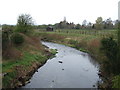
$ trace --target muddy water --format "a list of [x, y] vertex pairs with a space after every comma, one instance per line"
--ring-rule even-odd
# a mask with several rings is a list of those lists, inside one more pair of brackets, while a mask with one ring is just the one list
[[39, 68], [38, 71], [33, 76], [30, 81], [30, 83], [23, 87], [21, 88], [96, 88], [97, 86], [97, 82], [100, 80], [98, 74], [97, 75], [99, 68], [99, 64], [86, 53], [82, 52], [70, 47], [59, 44], [57, 44], [49, 42], [42, 42], [42, 44], [46, 45], [48, 47], [53, 49], [57, 49], [58, 51], [58, 52], [54, 58], [48, 60], [45, 65]]

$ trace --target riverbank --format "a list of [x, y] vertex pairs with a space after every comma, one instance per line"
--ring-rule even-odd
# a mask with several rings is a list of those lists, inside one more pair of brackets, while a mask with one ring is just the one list
[[83, 52], [87, 52], [88, 53], [93, 57], [100, 63], [106, 59], [105, 55], [100, 52], [101, 42], [100, 42], [102, 38], [98, 36], [90, 35], [84, 35], [77, 33], [79, 34], [75, 33], [77, 34], [68, 33], [70, 34], [65, 33], [61, 33], [57, 32], [58, 33], [54, 32], [40, 32], [35, 34], [37, 35], [35, 36], [40, 36], [42, 40], [46, 41], [53, 42], [66, 45], [77, 49]]
[[16, 46], [12, 45], [4, 52], [5, 56], [4, 55], [2, 62], [3, 60], [2, 65], [2, 87], [5, 88], [15, 88], [20, 87], [30, 82], [29, 81], [29, 80], [33, 74], [37, 71], [38, 68], [45, 64], [47, 60], [55, 55], [56, 51], [56, 50], [49, 49], [41, 44], [39, 37], [32, 36], [21, 34], [25, 39], [24, 43], [22, 45]]
[[40, 38], [45, 41], [55, 42], [56, 43], [63, 44], [68, 46], [73, 47], [81, 51], [89, 53], [91, 56], [92, 57], [99, 62], [100, 66], [99, 76], [103, 79], [104, 83], [102, 83], [98, 86], [101, 88], [111, 88], [112, 86], [112, 81], [113, 77], [112, 74], [109, 74], [109, 75], [105, 72], [104, 68], [105, 62], [107, 59], [107, 57], [100, 51], [101, 45], [101, 40], [103, 37], [91, 35], [87, 35], [77, 34], [77, 33], [73, 35], [73, 33], [68, 33], [70, 34], [66, 33], [46, 32], [41, 32], [37, 33], [37, 35], [42, 37]]
[[90, 54], [85, 53], [68, 46], [61, 44], [54, 43], [50, 42], [42, 42], [42, 43], [50, 48], [59, 50], [58, 51], [58, 52], [54, 58], [48, 60], [48, 61], [43, 67], [38, 69], [38, 72], [35, 73], [30, 81], [31, 81], [30, 83], [22, 87], [23, 88], [97, 88], [97, 84], [99, 81], [100, 80], [98, 74], [97, 75], [99, 68], [99, 64], [93, 59], [88, 55]]

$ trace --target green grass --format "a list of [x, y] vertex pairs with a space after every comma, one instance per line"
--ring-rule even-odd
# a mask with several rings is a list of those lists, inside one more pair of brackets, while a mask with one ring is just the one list
[[34, 62], [40, 62], [41, 64], [45, 62], [47, 59], [47, 57], [43, 55], [39, 54], [41, 53], [35, 54], [31, 54], [28, 52], [24, 52], [24, 54], [22, 58], [17, 60], [8, 60], [3, 63], [2, 68], [3, 73], [7, 73], [7, 74], [3, 79], [3, 85], [4, 87], [8, 87], [8, 85], [10, 85], [11, 80], [15, 79], [16, 75], [17, 75], [16, 73], [17, 71], [13, 68], [16, 66], [21, 66], [22, 65], [24, 69], [28, 70], [29, 68], [30, 67], [31, 67]]
[[9, 87], [9, 85], [10, 85], [12, 80], [14, 79], [12, 78], [15, 78], [17, 73], [15, 72], [17, 71], [12, 71], [14, 72], [10, 72], [2, 79], [2, 83], [4, 87]]
[[89, 53], [89, 51], [85, 49], [81, 48], [78, 49], [83, 52]]
[[[107, 37], [112, 36], [116, 38], [117, 36], [117, 30], [79, 30], [73, 29], [71, 30], [65, 29], [61, 30], [56, 30], [53, 32], [46, 32], [46, 33], [53, 34], [58, 34], [68, 36], [74, 37], [79, 36], [85, 36], [92, 37], [90, 36], [95, 37]], [[45, 33], [45, 32], [44, 30], [44, 32], [39, 30], [40, 32]]]
[[51, 54], [55, 55], [57, 53], [57, 49], [50, 49]]
[[113, 82], [113, 84], [112, 88], [119, 88], [120, 90], [120, 75], [116, 75], [118, 76], [115, 76], [112, 82]]
[[39, 54], [31, 54], [28, 52], [24, 52], [24, 54], [22, 58], [17, 60], [7, 60], [7, 61], [3, 63], [3, 67], [2, 68], [3, 72], [8, 72], [9, 70], [12, 71], [10, 69], [14, 68], [14, 66], [22, 65], [26, 67], [29, 66], [33, 65], [32, 64], [32, 62], [36, 62], [36, 61], [41, 63], [45, 62], [46, 58], [47, 60], [46, 56], [44, 56], [38, 53]]

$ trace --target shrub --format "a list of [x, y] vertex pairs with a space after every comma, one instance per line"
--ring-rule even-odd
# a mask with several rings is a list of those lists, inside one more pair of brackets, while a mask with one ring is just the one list
[[2, 32], [2, 49], [6, 49], [9, 43], [9, 37], [8, 32]]
[[12, 35], [12, 39], [11, 37], [13, 43], [16, 44], [21, 44], [25, 41], [24, 40], [23, 36], [18, 33], [16, 33]]
[[107, 72], [108, 71], [110, 72], [108, 73], [119, 74], [120, 69], [119, 71], [118, 67], [120, 67], [119, 62], [120, 64], [120, 59], [119, 61], [117, 57], [118, 53], [118, 46], [117, 41], [113, 40], [113, 38], [109, 37], [110, 38], [105, 38], [101, 40], [102, 47], [101, 48], [101, 49], [107, 57], [108, 59], [108, 63], [104, 63], [104, 66], [107, 66], [104, 68], [108, 68]]
[[113, 38], [109, 37], [110, 38], [106, 38], [102, 39], [101, 44], [102, 42], [102, 48], [101, 48], [105, 53], [108, 58], [113, 61], [114, 60], [116, 60], [118, 48], [117, 47], [117, 43], [114, 39], [113, 41]]

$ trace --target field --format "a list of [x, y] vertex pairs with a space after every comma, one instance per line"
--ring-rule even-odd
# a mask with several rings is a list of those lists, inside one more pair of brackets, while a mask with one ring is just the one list
[[[79, 29], [81, 30], [72, 29], [68, 30], [70, 29], [60, 29], [58, 30], [54, 30], [54, 32], [46, 32], [48, 33], [54, 33], [66, 35], [75, 36], [85, 35], [89, 35], [94, 36], [92, 35], [99, 37], [107, 37], [111, 36], [115, 38], [117, 37], [117, 30], [83, 30]], [[38, 32], [45, 32], [47, 31], [44, 29], [42, 30], [35, 30]]]

